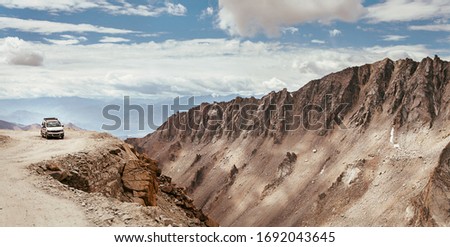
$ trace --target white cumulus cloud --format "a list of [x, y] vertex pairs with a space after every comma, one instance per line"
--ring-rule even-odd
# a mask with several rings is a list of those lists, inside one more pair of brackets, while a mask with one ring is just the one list
[[[179, 95], [208, 95], [212, 93], [224, 95], [233, 93], [250, 94], [262, 94], [274, 90], [280, 90], [285, 87], [289, 90], [296, 90], [309, 81], [351, 66], [374, 62], [387, 57], [394, 59], [409, 57], [417, 60], [443, 52], [428, 49], [425, 45], [403, 46], [381, 46], [362, 48], [314, 48], [274, 42], [260, 42], [242, 41], [238, 39], [206, 39], [179, 41], [171, 40], [161, 42], [82, 45], [72, 46], [27, 42], [14, 38], [0, 39], [0, 66], [1, 81], [0, 86], [0, 98], [16, 98], [45, 96], [120, 97], [127, 95], [138, 97], [171, 97]], [[43, 54], [45, 54], [45, 66], [31, 68], [27, 66], [17, 66], [11, 70], [11, 64], [19, 64], [36, 65], [43, 64]], [[447, 52], [442, 57], [448, 56]]]
[[408, 27], [408, 29], [413, 30], [430, 31], [439, 31], [450, 32], [450, 24], [431, 24], [429, 25], [413, 25]]
[[207, 7], [206, 9], [202, 10], [200, 17], [200, 19], [203, 19], [210, 16], [214, 15], [214, 8], [212, 7]]
[[385, 35], [382, 37], [384, 41], [401, 41], [409, 37], [410, 36], [402, 35]]
[[146, 3], [148, 4], [134, 4], [124, 0], [109, 1], [105, 0], [0, 0], [0, 6], [13, 9], [29, 9], [53, 12], [80, 12], [92, 9], [97, 9], [113, 15], [124, 15], [147, 16], [155, 17], [165, 13], [176, 16], [183, 15], [187, 12], [187, 8], [180, 3], [174, 4], [175, 3], [166, 2], [162, 5]]
[[283, 81], [275, 77], [274, 77], [269, 80], [265, 81], [262, 82], [262, 85], [265, 90], [266, 89], [267, 92], [273, 90], [279, 90], [285, 88], [286, 88], [287, 84]]
[[51, 39], [45, 38], [43, 39], [50, 43], [60, 45], [75, 45], [80, 43], [81, 42], [77, 39]]
[[44, 38], [47, 42], [58, 45], [75, 45], [80, 43], [81, 42], [87, 41], [87, 38], [83, 36], [78, 37], [71, 35], [67, 35], [67, 34], [65, 35], [60, 35], [60, 38], [62, 39], [56, 39]]
[[282, 28], [282, 30], [283, 34], [287, 33], [294, 34], [298, 32], [299, 30], [298, 28], [294, 27], [284, 27], [286, 28]]
[[442, 17], [446, 18], [450, 18], [450, 1], [446, 0], [386, 0], [379, 3], [368, 7], [368, 14], [364, 17], [375, 23], [381, 22], [404, 21], [422, 20], [431, 19]]
[[326, 42], [322, 40], [314, 39], [310, 41], [312, 42], [310, 43], [321, 44], [325, 44]]
[[9, 65], [16, 65], [37, 66], [42, 66], [44, 59], [42, 52], [35, 49], [28, 43], [16, 37], [8, 37], [0, 41], [0, 59], [2, 58], [3, 62]]
[[88, 32], [102, 33], [113, 34], [118, 34], [135, 33], [130, 30], [111, 28], [99, 26], [95, 26], [90, 24], [76, 24], [57, 22], [46, 21], [40, 20], [22, 19], [10, 17], [0, 17], [0, 29], [12, 29], [24, 32], [28, 32], [37, 33], [47, 34], [69, 32], [83, 33]]
[[166, 5], [166, 9], [167, 13], [168, 13], [175, 16], [182, 16], [186, 15], [187, 11], [187, 9], [184, 5], [177, 3], [179, 4], [175, 4], [173, 3], [167, 2]]
[[99, 42], [104, 43], [119, 43], [128, 42], [131, 40], [124, 38], [120, 37], [116, 37], [104, 36], [106, 37], [101, 37], [103, 38], [99, 40]]
[[330, 37], [335, 37], [342, 34], [342, 31], [341, 31], [337, 29], [332, 29], [334, 30], [329, 30], [329, 33]]
[[217, 23], [218, 27], [228, 32], [230, 35], [247, 37], [256, 35], [258, 33], [263, 33], [269, 36], [279, 36], [281, 28], [312, 21], [318, 21], [327, 22], [335, 20], [348, 21], [355, 21], [366, 12], [362, 4], [362, 0], [335, 0], [331, 1], [327, 0], [280, 0], [276, 1], [268, 0], [219, 0], [219, 10]]
[[72, 0], [0, 0], [0, 5], [7, 8], [24, 9], [30, 9], [50, 11], [77, 11], [84, 10], [92, 8], [98, 8], [102, 3], [106, 3], [106, 1]]

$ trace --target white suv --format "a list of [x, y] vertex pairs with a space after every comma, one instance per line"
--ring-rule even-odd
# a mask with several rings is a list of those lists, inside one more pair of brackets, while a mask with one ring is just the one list
[[59, 138], [62, 139], [64, 138], [64, 125], [62, 125], [58, 118], [46, 118], [42, 121], [41, 130], [41, 136], [48, 139], [48, 138], [53, 137]]

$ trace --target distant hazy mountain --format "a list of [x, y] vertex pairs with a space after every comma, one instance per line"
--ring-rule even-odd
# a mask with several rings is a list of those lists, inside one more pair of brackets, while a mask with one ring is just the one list
[[[28, 125], [41, 122], [44, 117], [57, 117], [64, 123], [71, 123], [83, 129], [99, 131], [106, 131], [121, 138], [132, 137], [141, 137], [156, 129], [151, 127], [149, 119], [153, 119], [152, 120], [153, 127], [161, 125], [168, 117], [174, 113], [171, 107], [174, 103], [174, 99], [156, 100], [157, 99], [130, 98], [129, 105], [139, 105], [143, 110], [144, 129], [139, 129], [139, 118], [137, 110], [130, 110], [129, 129], [125, 129], [124, 120], [124, 99], [114, 99], [110, 98], [100, 99], [91, 99], [76, 97], [39, 97], [41, 98], [23, 99], [6, 99], [0, 100], [0, 118], [11, 123], [19, 123]], [[105, 130], [102, 125], [114, 125], [116, 121], [103, 117], [103, 108], [113, 105], [121, 108], [117, 111], [112, 109], [108, 113], [120, 119], [120, 125], [114, 130]], [[195, 104], [199, 104], [203, 102], [211, 103], [215, 101], [229, 101], [238, 95], [218, 96], [209, 96], [199, 96], [195, 97]], [[180, 104], [187, 104], [189, 97], [185, 96], [180, 98]], [[149, 118], [149, 106], [153, 106], [153, 117]], [[167, 113], [163, 114], [163, 108], [168, 109]]]
[[35, 123], [35, 124], [26, 125], [15, 123], [8, 122], [6, 121], [0, 120], [0, 129], [17, 130], [39, 130], [40, 128], [40, 124]]
[[[37, 123], [26, 125], [15, 123], [8, 122], [6, 121], [0, 120], [0, 129], [17, 130], [22, 130], [26, 131], [33, 130], [39, 131], [41, 127], [41, 125]], [[72, 123], [68, 123], [64, 125], [66, 129], [78, 130], [82, 130], [83, 129], [77, 126]]]
[[40, 131], [41, 127], [41, 125], [36, 123], [36, 124], [27, 125], [21, 128], [23, 130], [27, 131], [31, 130]]
[[21, 130], [21, 126], [17, 124], [11, 123], [6, 121], [0, 120], [0, 129], [17, 130]]

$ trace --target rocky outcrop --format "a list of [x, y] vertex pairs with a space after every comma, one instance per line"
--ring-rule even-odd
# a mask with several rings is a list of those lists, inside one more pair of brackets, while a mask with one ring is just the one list
[[139, 155], [132, 147], [124, 143], [113, 145], [85, 153], [72, 154], [62, 158], [49, 161], [38, 164], [39, 170], [42, 173], [48, 174], [59, 181], [72, 187], [86, 192], [93, 193], [97, 192], [122, 201], [136, 202], [143, 205], [150, 206], [157, 206], [156, 197], [158, 190], [158, 182], [157, 177], [160, 173], [157, 162], [149, 158], [145, 155]]
[[204, 214], [202, 210], [197, 208], [194, 204], [192, 199], [188, 196], [187, 197], [186, 189], [182, 187], [179, 187], [172, 183], [172, 178], [165, 176], [161, 176], [159, 180], [161, 184], [160, 183], [161, 192], [166, 194], [173, 200], [175, 204], [183, 209], [189, 217], [198, 219], [207, 226], [212, 227], [218, 227], [219, 225], [215, 220], [211, 218]]
[[295, 153], [293, 153], [287, 152], [286, 156], [282, 163], [279, 164], [277, 170], [277, 174], [276, 178], [264, 187], [264, 189], [261, 194], [262, 199], [264, 198], [273, 191], [283, 182], [286, 177], [290, 175], [293, 171], [294, 165], [297, 160], [297, 157]]
[[[191, 219], [187, 226], [219, 226], [213, 219], [204, 214], [202, 210], [195, 207], [192, 199], [188, 197], [185, 188], [176, 186], [169, 177], [162, 175], [157, 162], [146, 155], [138, 153], [132, 146], [107, 135], [99, 134], [99, 137], [112, 140], [108, 145], [98, 147], [88, 152], [81, 152], [34, 164], [32, 168], [42, 175], [48, 175], [71, 188], [95, 195], [100, 194], [108, 198], [114, 198], [124, 202], [133, 202], [144, 206], [153, 206], [157, 212], [160, 208], [170, 208], [164, 211], [174, 211], [175, 206], [186, 215], [181, 215], [182, 219], [173, 218], [168, 215], [153, 220], [166, 226], [173, 225], [178, 222], [187, 220], [183, 218]], [[99, 225], [113, 224], [101, 216]], [[121, 212], [109, 214], [110, 220], [115, 219], [115, 215]], [[145, 216], [147, 211], [143, 210]], [[126, 211], [123, 217], [127, 216]]]
[[[357, 67], [351, 67], [310, 82], [295, 92], [282, 91], [269, 93], [261, 98], [237, 98], [229, 102], [204, 103], [188, 111], [174, 114], [156, 131], [143, 138], [127, 139], [128, 143], [159, 161], [163, 173], [171, 176], [176, 183], [186, 187], [196, 206], [218, 220], [221, 225], [242, 226], [363, 225], [432, 225], [432, 219], [447, 217], [444, 210], [431, 210], [424, 195], [428, 181], [439, 163], [437, 158], [450, 140], [450, 63], [435, 56], [418, 62], [408, 59], [394, 61], [387, 59]], [[433, 193], [444, 201], [443, 184], [439, 182], [434, 185]], [[449, 225], [448, 221], [440, 220], [436, 225]]]

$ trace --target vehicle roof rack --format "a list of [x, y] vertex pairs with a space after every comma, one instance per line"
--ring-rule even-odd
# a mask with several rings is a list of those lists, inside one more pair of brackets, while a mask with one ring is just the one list
[[58, 120], [58, 118], [52, 117], [48, 118], [44, 118], [44, 121], [53, 120]]

